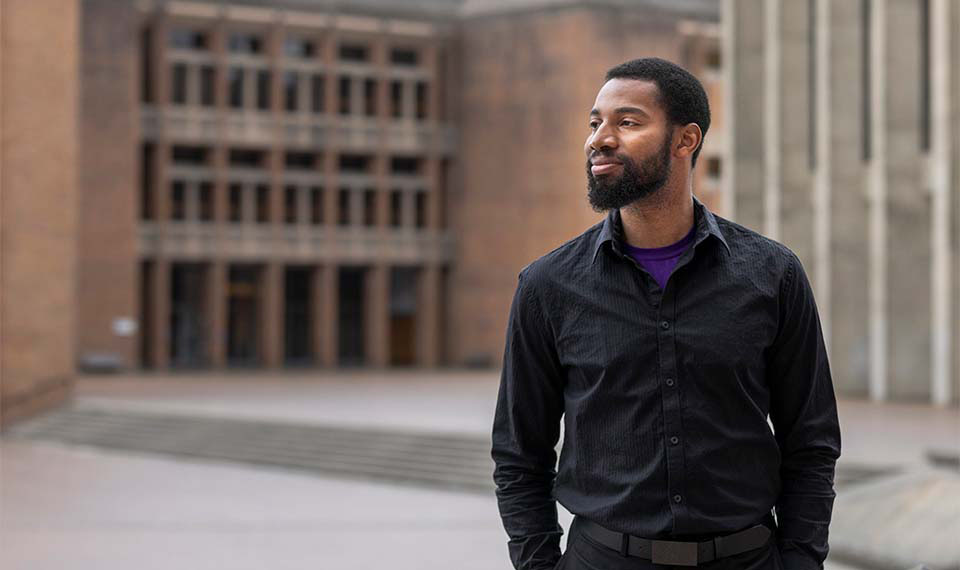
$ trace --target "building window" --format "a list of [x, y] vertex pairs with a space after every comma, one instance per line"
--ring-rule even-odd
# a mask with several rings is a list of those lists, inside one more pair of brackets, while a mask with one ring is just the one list
[[338, 104], [338, 111], [340, 115], [349, 115], [351, 111], [351, 98], [352, 82], [350, 77], [344, 76], [339, 77]]
[[287, 57], [296, 58], [312, 58], [315, 54], [315, 46], [314, 42], [303, 38], [293, 37], [289, 37], [285, 39], [284, 46], [284, 52]]
[[317, 74], [311, 75], [311, 109], [313, 113], [323, 113], [325, 105], [325, 87], [324, 76]]
[[364, 225], [369, 227], [376, 225], [377, 216], [376, 205], [376, 191], [373, 189], [366, 189], [364, 192]]
[[187, 103], [187, 68], [186, 64], [180, 63], [174, 63], [171, 69], [171, 103], [181, 105]]
[[369, 155], [344, 154], [339, 156], [338, 166], [341, 171], [349, 173], [367, 173], [370, 168], [371, 159]]
[[419, 65], [419, 53], [416, 49], [400, 48], [395, 48], [391, 50], [390, 60], [392, 64], [400, 66], [415, 66]]
[[284, 106], [286, 111], [291, 112], [297, 111], [299, 107], [298, 101], [299, 79], [299, 73], [289, 71], [284, 74]]
[[708, 178], [715, 180], [719, 180], [722, 174], [721, 169], [721, 159], [717, 157], [709, 157], [706, 161], [706, 174]]
[[366, 79], [364, 82], [364, 102], [365, 114], [368, 116], [372, 116], [376, 115], [377, 109], [376, 101], [377, 97], [377, 84], [375, 80], [371, 79]]
[[169, 46], [176, 49], [193, 50], [208, 50], [207, 34], [194, 30], [182, 28], [171, 29], [169, 36]]
[[150, 28], [146, 27], [141, 30], [140, 41], [140, 75], [141, 101], [144, 103], [154, 103], [153, 82], [153, 58], [151, 57], [153, 32]]
[[402, 224], [402, 210], [403, 194], [401, 190], [395, 189], [390, 192], [390, 225], [393, 227], [400, 227]]
[[243, 84], [244, 80], [244, 72], [242, 68], [234, 67], [229, 69], [228, 74], [229, 96], [229, 105], [233, 108], [242, 108], [244, 104], [244, 88]]
[[197, 146], [173, 145], [171, 152], [171, 157], [174, 164], [197, 166], [207, 165], [210, 148]]
[[346, 226], [350, 224], [350, 203], [351, 191], [347, 188], [340, 188], [338, 195], [338, 225], [342, 226]]
[[313, 170], [316, 165], [316, 154], [312, 152], [305, 152], [287, 151], [284, 156], [284, 163], [286, 168], [292, 170]]
[[155, 158], [155, 148], [153, 144], [147, 143], [142, 146], [141, 152], [140, 175], [140, 184], [141, 192], [140, 209], [141, 219], [146, 220], [150, 220], [154, 219], [153, 188], [153, 162]]
[[709, 71], [719, 72], [721, 67], [721, 51], [719, 46], [710, 46], [706, 51], [704, 64]]
[[323, 187], [312, 187], [310, 191], [310, 213], [310, 222], [314, 225], [319, 225], [323, 223], [324, 213], [324, 206]]
[[211, 66], [205, 65], [200, 68], [200, 103], [202, 106], [211, 107], [215, 105], [215, 69]]
[[229, 185], [229, 221], [234, 222], [241, 222], [243, 217], [243, 189], [242, 185], [235, 183]]
[[201, 182], [198, 191], [199, 213], [199, 219], [202, 221], [212, 221], [214, 217], [213, 186], [210, 182]]
[[339, 48], [339, 58], [341, 61], [354, 62], [365, 62], [369, 61], [369, 49], [366, 45], [352, 44], [342, 44]]
[[265, 152], [261, 150], [249, 149], [230, 149], [228, 155], [228, 162], [231, 167], [252, 168], [262, 168], [265, 163]]
[[390, 81], [390, 115], [394, 118], [400, 118], [403, 113], [403, 84], [399, 81]]
[[415, 224], [417, 228], [422, 228], [426, 227], [426, 216], [427, 196], [426, 192], [421, 190], [416, 192], [415, 197]]
[[271, 103], [271, 72], [268, 70], [257, 70], [257, 108], [260, 110], [269, 110]]
[[286, 186], [284, 190], [284, 221], [288, 224], [296, 224], [298, 215], [297, 209], [298, 192], [298, 188], [294, 186]]
[[243, 33], [235, 33], [230, 35], [228, 43], [228, 48], [231, 53], [244, 54], [252, 55], [261, 54], [263, 49], [263, 44], [261, 39], [257, 34]]
[[259, 223], [268, 223], [270, 220], [270, 190], [269, 186], [260, 184], [256, 188], [256, 221]]
[[425, 82], [417, 82], [416, 87], [416, 118], [421, 120], [427, 118], [428, 86]]
[[173, 181], [171, 185], [171, 201], [170, 216], [172, 220], [184, 220], [186, 216], [186, 195], [185, 184], [181, 181]]
[[421, 160], [416, 157], [411, 157], [395, 156], [391, 158], [391, 173], [395, 175], [417, 175], [420, 173], [421, 165]]

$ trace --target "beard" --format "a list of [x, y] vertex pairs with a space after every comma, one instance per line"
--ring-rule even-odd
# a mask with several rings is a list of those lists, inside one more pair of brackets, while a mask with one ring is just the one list
[[[588, 200], [592, 208], [599, 213], [613, 209], [617, 209], [654, 194], [665, 185], [669, 177], [671, 162], [670, 144], [671, 134], [669, 132], [658, 152], [638, 163], [623, 154], [616, 154], [612, 156], [622, 163], [622, 173], [617, 177], [607, 175], [593, 176], [590, 161], [586, 164]], [[591, 157], [602, 153], [593, 152]]]

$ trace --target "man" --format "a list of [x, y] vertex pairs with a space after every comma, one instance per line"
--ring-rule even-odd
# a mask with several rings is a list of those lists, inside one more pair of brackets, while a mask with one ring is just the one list
[[[832, 381], [812, 290], [798, 258], [787, 247], [713, 214], [692, 195], [692, 172], [711, 118], [702, 84], [682, 68], [661, 59], [639, 59], [611, 68], [589, 114], [586, 144], [588, 199], [595, 211], [609, 211], [605, 220], [522, 269], [510, 312], [501, 382], [493, 430], [494, 480], [512, 562], [518, 570], [580, 569], [601, 570], [700, 567], [712, 569], [801, 570], [821, 568], [828, 551], [827, 534], [832, 508], [835, 463], [840, 453], [840, 436]], [[576, 516], [562, 558], [555, 500]], [[554, 471], [561, 416], [565, 424], [559, 469]]]

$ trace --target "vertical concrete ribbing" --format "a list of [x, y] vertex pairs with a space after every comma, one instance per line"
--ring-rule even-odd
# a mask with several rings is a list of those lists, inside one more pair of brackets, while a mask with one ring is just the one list
[[743, 225], [759, 231], [763, 229], [764, 213], [763, 199], [764, 175], [763, 126], [764, 116], [755, 110], [763, 107], [764, 90], [755, 87], [763, 84], [764, 59], [764, 28], [763, 24], [764, 0], [737, 0], [733, 26], [736, 31], [733, 55], [728, 61], [736, 61], [733, 84], [739, 87], [731, 98], [733, 107], [732, 117], [736, 117], [737, 126], [733, 133], [731, 152], [733, 156], [732, 165], [736, 174], [731, 184], [735, 189], [735, 203], [732, 210], [736, 211], [736, 221]]
[[830, 262], [831, 256], [830, 207], [830, 185], [832, 148], [831, 141], [832, 115], [830, 105], [831, 83], [831, 20], [830, 16], [831, 0], [816, 0], [816, 19], [813, 23], [816, 27], [815, 63], [816, 85], [815, 98], [816, 120], [815, 139], [816, 168], [814, 174], [813, 201], [813, 257], [814, 263], [813, 280], [825, 343], [829, 354], [831, 346], [831, 281]]
[[438, 363], [439, 352], [440, 282], [440, 268], [434, 264], [427, 264], [419, 271], [418, 282], [417, 318], [415, 329], [417, 336], [417, 364], [424, 367], [435, 367]]
[[390, 267], [382, 263], [376, 263], [369, 267], [365, 275], [365, 292], [364, 302], [367, 321], [365, 329], [366, 333], [366, 341], [367, 363], [375, 367], [386, 367], [389, 362], [389, 304], [390, 282]]
[[206, 292], [207, 296], [208, 340], [208, 358], [210, 366], [216, 368], [223, 367], [226, 363], [227, 295], [227, 264], [217, 259], [207, 265], [207, 282]]
[[930, 174], [932, 197], [931, 247], [933, 251], [931, 273], [931, 322], [932, 400], [935, 404], [944, 405], [950, 402], [952, 395], [950, 361], [952, 303], [950, 296], [951, 286], [950, 227], [951, 206], [950, 121], [951, 114], [950, 103], [950, 6], [947, 0], [931, 0], [930, 28], [931, 32], [931, 63], [932, 127], [931, 170]]
[[887, 268], [886, 164], [886, 48], [886, 0], [872, 0], [870, 23], [872, 41], [869, 62], [871, 70], [871, 109], [870, 118], [872, 138], [872, 158], [869, 168], [870, 206], [870, 278], [869, 282], [870, 312], [870, 373], [869, 394], [871, 399], [877, 401], [886, 400], [888, 391], [887, 352]]
[[763, 149], [764, 165], [764, 216], [763, 231], [770, 239], [780, 240], [780, 229], [781, 151], [781, 80], [780, 71], [782, 67], [780, 45], [781, 34], [780, 9], [781, 0], [765, 0], [764, 11], [764, 34], [765, 48], [764, 55], [764, 119], [763, 123], [764, 141]]
[[721, 53], [723, 84], [723, 113], [725, 121], [721, 176], [721, 188], [723, 215], [733, 220], [736, 215], [736, 165], [734, 145], [736, 140], [735, 133], [739, 119], [736, 114], [736, 98], [739, 92], [736, 82], [737, 62], [736, 38], [739, 31], [736, 25], [736, 11], [735, 0], [722, 0], [721, 9]]

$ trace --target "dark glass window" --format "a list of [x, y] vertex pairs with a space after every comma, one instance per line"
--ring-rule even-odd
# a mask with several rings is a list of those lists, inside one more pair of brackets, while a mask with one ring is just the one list
[[396, 189], [391, 191], [390, 196], [390, 225], [394, 227], [398, 227], [402, 225], [402, 207], [403, 195], [402, 191]]
[[350, 205], [351, 191], [347, 188], [341, 188], [338, 193], [338, 225], [342, 226], [346, 226], [350, 224]]
[[294, 186], [286, 186], [284, 190], [284, 221], [288, 224], [297, 224], [297, 214], [298, 188]]
[[393, 48], [391, 52], [390, 60], [392, 64], [404, 66], [417, 66], [419, 63], [419, 53], [416, 49], [400, 48]]
[[174, 63], [171, 69], [171, 103], [176, 104], [185, 104], [187, 101], [187, 68], [186, 64], [180, 63]]
[[198, 189], [199, 215], [199, 219], [202, 221], [212, 221], [214, 217], [213, 185], [209, 182], [201, 182]]
[[271, 103], [271, 74], [269, 70], [257, 70], [257, 108], [260, 110], [269, 110]]
[[417, 82], [416, 87], [416, 119], [423, 119], [427, 118], [427, 113], [428, 85], [424, 82]]
[[215, 102], [215, 71], [213, 67], [205, 65], [200, 68], [200, 104], [209, 107], [214, 106]]
[[391, 174], [408, 175], [415, 175], [420, 173], [421, 160], [416, 157], [410, 157], [396, 156], [391, 159]]
[[266, 185], [258, 185], [256, 188], [256, 221], [259, 223], [268, 223], [270, 220], [270, 188]]
[[373, 189], [366, 189], [364, 192], [364, 225], [369, 226], [375, 226], [377, 217], [376, 204], [376, 191]]
[[285, 153], [284, 158], [285, 167], [292, 170], [310, 170], [315, 168], [316, 164], [316, 154], [312, 152], [307, 152], [289, 151]]
[[707, 173], [708, 177], [716, 179], [720, 178], [722, 173], [721, 168], [721, 162], [720, 158], [715, 157], [711, 157], [707, 159]]
[[239, 184], [234, 183], [229, 185], [229, 221], [234, 222], [241, 222], [242, 220], [243, 187]]
[[153, 64], [153, 58], [151, 57], [153, 32], [150, 28], [146, 27], [142, 29], [140, 39], [140, 75], [141, 101], [145, 103], [154, 103]]
[[181, 181], [173, 181], [171, 185], [171, 200], [170, 217], [174, 220], [184, 220], [186, 216], [186, 212], [185, 203], [186, 199], [185, 194], [186, 193], [185, 184]]
[[368, 155], [344, 154], [339, 156], [339, 168], [341, 171], [353, 173], [364, 173], [369, 171], [371, 159]]
[[314, 42], [302, 38], [292, 37], [285, 38], [284, 49], [286, 56], [296, 58], [312, 58], [315, 54], [315, 46]]
[[229, 68], [228, 75], [229, 97], [229, 105], [233, 108], [242, 108], [244, 104], [243, 86], [244, 78], [244, 72], [242, 68], [237, 67]]
[[425, 191], [418, 191], [415, 195], [416, 202], [415, 205], [415, 224], [417, 228], [422, 228], [426, 227], [426, 216], [427, 196]]
[[195, 30], [180, 28], [170, 30], [169, 39], [169, 46], [176, 49], [199, 50], [204, 50], [208, 49], [207, 34]]
[[315, 113], [320, 113], [324, 112], [325, 100], [325, 85], [324, 76], [317, 74], [311, 75], [311, 110]]
[[171, 151], [173, 163], [177, 164], [192, 165], [204, 165], [208, 163], [209, 148], [197, 146], [174, 145]]
[[365, 115], [370, 116], [375, 116], [377, 107], [376, 103], [377, 95], [377, 84], [375, 80], [371, 79], [366, 79], [364, 82], [364, 107]]
[[310, 219], [311, 224], [318, 225], [323, 223], [324, 212], [323, 195], [323, 187], [312, 187], [310, 191], [311, 214]]
[[369, 61], [369, 49], [367, 46], [356, 44], [342, 44], [339, 48], [339, 59], [343, 61], [354, 62], [365, 62]]
[[390, 113], [392, 117], [397, 118], [401, 117], [403, 112], [403, 84], [399, 81], [391, 81], [390, 86]]
[[351, 110], [351, 97], [352, 83], [351, 78], [342, 75], [339, 79], [339, 88], [338, 93], [339, 97], [338, 108], [339, 114], [344, 115], [350, 114]]
[[252, 168], [260, 168], [264, 166], [265, 160], [265, 152], [261, 150], [249, 149], [230, 149], [228, 156], [228, 161], [230, 166]]
[[230, 35], [228, 43], [229, 52], [241, 54], [258, 54], [262, 53], [263, 47], [263, 43], [260, 37], [256, 34], [244, 33], [235, 33]]
[[299, 106], [298, 102], [299, 80], [299, 74], [296, 72], [289, 72], [284, 73], [284, 106], [286, 111], [291, 112], [297, 111]]
[[154, 219], [154, 205], [153, 203], [154, 195], [153, 191], [154, 185], [153, 175], [154, 171], [155, 148], [153, 144], [147, 143], [142, 146], [140, 169], [140, 180], [141, 194], [140, 207], [141, 219], [148, 220]]

